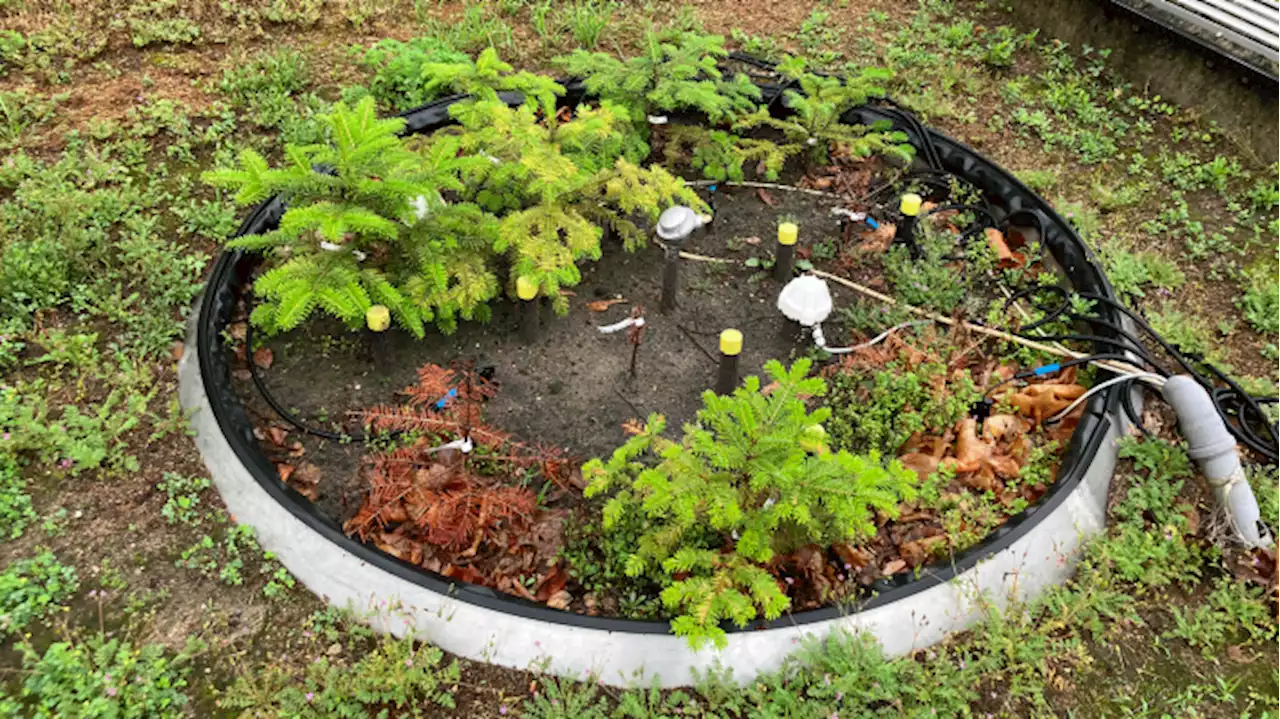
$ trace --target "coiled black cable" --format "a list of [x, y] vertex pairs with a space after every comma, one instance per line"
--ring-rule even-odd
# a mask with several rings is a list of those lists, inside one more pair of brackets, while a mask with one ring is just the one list
[[[1272, 464], [1280, 463], [1280, 430], [1268, 417], [1262, 405], [1278, 403], [1278, 398], [1251, 395], [1222, 370], [1201, 356], [1180, 350], [1162, 336], [1137, 312], [1112, 298], [1089, 292], [1071, 293], [1058, 286], [1039, 286], [1018, 291], [1006, 303], [1006, 307], [1018, 299], [1029, 298], [1038, 310], [1046, 313], [1045, 317], [1015, 329], [1014, 333], [1027, 338], [1045, 341], [1086, 341], [1113, 346], [1138, 358], [1160, 376], [1169, 377], [1173, 374], [1156, 359], [1142, 339], [1149, 338], [1158, 346], [1162, 354], [1172, 359], [1181, 371], [1194, 379], [1206, 389], [1217, 412], [1221, 415], [1228, 430], [1237, 441]], [[1111, 331], [1116, 337], [1109, 338], [1094, 334], [1047, 334], [1035, 332], [1051, 322], [1064, 318], [1081, 321]], [[1074, 311], [1069, 304], [1073, 295], [1118, 312], [1131, 321], [1137, 332], [1092, 313]], [[1143, 434], [1148, 433], [1138, 417], [1131, 401], [1132, 381], [1121, 383], [1121, 405]], [[1037, 302], [1036, 295], [1045, 292], [1058, 295], [1059, 304], [1051, 306]]]
[[[344, 441], [363, 442], [368, 441], [368, 437], [363, 431], [351, 433], [338, 433], [309, 426], [282, 405], [268, 389], [256, 363], [253, 359], [251, 350], [252, 344], [252, 321], [246, 320], [245, 342], [247, 364], [251, 378], [262, 399], [284, 421], [299, 430], [310, 435], [334, 441]], [[253, 300], [251, 294], [245, 298], [247, 309], [252, 310]]]

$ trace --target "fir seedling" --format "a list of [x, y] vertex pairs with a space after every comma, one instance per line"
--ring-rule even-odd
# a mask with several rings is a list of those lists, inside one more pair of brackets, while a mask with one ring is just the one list
[[831, 453], [823, 444], [822, 422], [831, 414], [828, 408], [808, 412], [804, 399], [824, 394], [826, 386], [822, 378], [808, 377], [811, 361], [802, 358], [788, 370], [775, 360], [764, 367], [773, 384], [765, 394], [758, 377], [750, 377], [729, 397], [704, 392], [704, 406], [679, 443], [664, 439], [665, 419], [656, 414], [605, 462], [597, 458], [583, 466], [587, 497], [612, 492], [602, 511], [606, 530], [628, 517], [643, 515], [648, 522], [625, 566], [628, 576], [656, 573], [664, 577], [663, 605], [680, 613], [671, 624], [696, 647], [709, 640], [723, 646], [725, 635], [719, 624], [727, 619], [742, 627], [760, 615], [774, 620], [789, 606], [789, 600], [765, 566], [774, 556], [813, 542], [824, 546], [874, 535], [876, 512], [896, 517], [900, 501], [915, 497], [915, 475], [894, 460], [886, 468], [877, 453], [857, 456], [844, 451]]
[[657, 166], [642, 168], [633, 163], [640, 153], [628, 118], [608, 101], [598, 108], [581, 108], [573, 119], [554, 126], [540, 120], [538, 112], [528, 104], [513, 108], [498, 100], [481, 100], [455, 106], [451, 111], [462, 127], [457, 137], [464, 151], [484, 157], [486, 161], [468, 169], [466, 196], [488, 211], [502, 214], [493, 250], [506, 255], [511, 269], [511, 285], [520, 276], [537, 283], [540, 295], [550, 297], [558, 312], [568, 308], [560, 292], [561, 286], [577, 284], [581, 276], [575, 262], [600, 257], [601, 226], [610, 226], [630, 249], [644, 242], [644, 233], [631, 217], [639, 215], [654, 221], [661, 210], [675, 203], [704, 208], [701, 199], [679, 179]]
[[788, 154], [781, 146], [769, 140], [743, 137], [724, 131], [684, 125], [671, 127], [668, 132], [664, 149], [664, 159], [671, 164], [686, 162], [695, 170], [700, 170], [707, 179], [719, 181], [741, 181], [745, 179], [745, 168], [748, 163], [754, 163], [758, 174], [771, 181], [777, 180]]
[[914, 151], [905, 133], [890, 130], [891, 125], [887, 121], [869, 126], [853, 126], [842, 123], [840, 118], [847, 110], [867, 102], [868, 98], [885, 96], [886, 91], [879, 83], [891, 78], [891, 71], [880, 68], [865, 68], [860, 73], [842, 79], [808, 72], [804, 58], [790, 57], [777, 66], [778, 72], [797, 88], [785, 90], [783, 97], [792, 114], [782, 119], [772, 117], [765, 107], [735, 124], [735, 129], [745, 129], [764, 125], [781, 130], [789, 142], [784, 148], [788, 154], [799, 154], [807, 151], [810, 163], [819, 164], [828, 162], [830, 146], [838, 143], [852, 157], [868, 157], [879, 154], [890, 154], [909, 159]]
[[565, 88], [548, 77], [524, 71], [515, 72], [513, 66], [499, 59], [495, 50], [489, 46], [473, 61], [469, 58], [451, 62], [439, 62], [427, 63], [422, 66], [420, 78], [423, 84], [423, 93], [429, 96], [451, 92], [471, 95], [476, 101], [497, 101], [499, 92], [517, 92], [524, 95], [525, 101], [543, 112], [548, 122], [555, 121], [556, 99], [565, 93]]
[[235, 189], [237, 203], [251, 204], [280, 193], [289, 203], [275, 231], [230, 240], [228, 247], [268, 252], [273, 265], [253, 283], [260, 303], [251, 316], [254, 324], [269, 333], [293, 329], [319, 307], [353, 328], [361, 327], [371, 304], [386, 305], [399, 324], [421, 338], [425, 323], [435, 319], [448, 330], [457, 314], [468, 316], [497, 291], [496, 282], [482, 271], [497, 226], [473, 206], [444, 204], [441, 191], [463, 191], [461, 173], [481, 160], [459, 156], [458, 139], [443, 138], [423, 156], [407, 149], [399, 136], [403, 120], [376, 118], [373, 98], [367, 97], [352, 109], [340, 103], [323, 120], [331, 139], [328, 144], [286, 147], [287, 165], [273, 170], [258, 153], [248, 149], [240, 154], [240, 168], [206, 172], [203, 179], [216, 186]]
[[754, 108], [761, 95], [759, 89], [744, 75], [724, 76], [717, 66], [720, 59], [728, 56], [723, 37], [686, 32], [650, 33], [646, 35], [645, 52], [637, 57], [622, 60], [604, 53], [590, 53], [580, 49], [556, 60], [569, 73], [582, 78], [588, 92], [598, 97], [619, 102], [631, 112], [634, 120], [641, 123], [648, 117], [671, 111], [685, 110], [705, 113], [712, 122], [728, 119]]

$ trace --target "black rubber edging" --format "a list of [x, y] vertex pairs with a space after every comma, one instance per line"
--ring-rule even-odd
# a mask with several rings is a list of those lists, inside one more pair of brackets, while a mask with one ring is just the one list
[[[234, 453], [262, 488], [303, 523], [341, 549], [374, 566], [431, 591], [482, 607], [520, 617], [556, 624], [623, 633], [670, 634], [669, 622], [592, 616], [561, 611], [481, 586], [456, 581], [399, 559], [345, 535], [339, 522], [319, 512], [312, 502], [280, 480], [276, 468], [261, 451], [245, 409], [231, 387], [229, 354], [222, 345], [222, 334], [260, 257], [238, 250], [222, 252], [207, 283], [197, 322], [197, 354], [202, 380], [213, 414]], [[999, 527], [984, 541], [952, 557], [922, 567], [914, 577], [905, 573], [873, 583], [871, 596], [863, 600], [790, 614], [773, 621], [758, 621], [742, 629], [727, 623], [724, 630], [734, 632], [810, 624], [847, 617], [850, 613], [882, 606], [944, 583], [975, 566], [981, 560], [1006, 549], [1038, 526], [1040, 519], [1062, 504], [1084, 477], [1111, 426], [1108, 414], [1118, 408], [1120, 387], [1100, 391], [1088, 403], [1061, 461], [1057, 480], [1037, 502]], [[946, 169], [967, 180], [1016, 214], [1041, 226], [1043, 246], [1055, 257], [1076, 289], [1114, 297], [1113, 290], [1079, 236], [1048, 204], [1006, 171], [962, 143], [932, 129], [928, 130]], [[466, 95], [443, 98], [402, 114], [406, 134], [429, 133], [453, 123], [447, 109]], [[255, 208], [232, 237], [261, 233], [274, 228], [285, 210], [281, 199], [273, 196]], [[857, 122], [891, 119], [873, 106], [853, 109], [842, 120]], [[570, 81], [562, 104], [575, 105], [585, 98], [581, 83]], [[765, 101], [780, 114], [788, 112], [766, 92]], [[518, 94], [503, 94], [503, 99], [514, 104], [523, 100]], [[906, 127], [895, 127], [907, 132], [916, 146], [923, 140]], [[1096, 332], [1105, 336], [1113, 334], [1101, 327]]]

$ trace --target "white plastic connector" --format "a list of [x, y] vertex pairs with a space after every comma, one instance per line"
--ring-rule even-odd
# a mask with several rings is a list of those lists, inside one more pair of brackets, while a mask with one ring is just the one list
[[1270, 533], [1260, 521], [1260, 510], [1244, 472], [1236, 447], [1236, 440], [1230, 433], [1207, 392], [1195, 379], [1187, 375], [1178, 375], [1168, 379], [1162, 389], [1163, 396], [1177, 414], [1180, 431], [1188, 444], [1188, 455], [1196, 461], [1212, 488], [1217, 502], [1226, 514], [1235, 539], [1246, 547], [1269, 547], [1274, 543]]

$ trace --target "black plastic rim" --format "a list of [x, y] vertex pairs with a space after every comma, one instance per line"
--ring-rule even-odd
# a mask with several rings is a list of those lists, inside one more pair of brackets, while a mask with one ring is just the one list
[[[278, 472], [260, 448], [245, 409], [231, 387], [229, 353], [223, 345], [223, 333], [260, 257], [237, 249], [220, 254], [205, 288], [196, 327], [197, 353], [203, 385], [218, 424], [234, 453], [268, 495], [323, 538], [363, 561], [428, 590], [495, 611], [555, 624], [626, 633], [669, 634], [669, 622], [581, 615], [557, 610], [485, 587], [456, 581], [396, 558], [346, 535], [337, 521], [319, 512], [313, 503], [280, 480]], [[1061, 460], [1057, 480], [1036, 503], [1004, 523], [979, 544], [949, 558], [921, 567], [915, 576], [904, 573], [872, 584], [870, 597], [845, 604], [787, 614], [774, 621], [757, 621], [743, 629], [726, 623], [725, 631], [734, 632], [810, 624], [836, 619], [894, 602], [948, 581], [1024, 537], [1067, 498], [1083, 478], [1112, 424], [1108, 415], [1117, 409], [1120, 390], [1114, 387], [1096, 394], [1089, 402]], [[934, 130], [927, 130], [946, 171], [967, 180], [1022, 221], [1039, 226], [1043, 245], [1063, 269], [1075, 289], [1115, 297], [1111, 287], [1091, 253], [1073, 229], [1046, 202], [1003, 169], [960, 142]], [[429, 133], [453, 123], [447, 108], [467, 96], [451, 96], [401, 114], [407, 134]], [[279, 198], [268, 199], [254, 209], [233, 236], [255, 234], [275, 228], [285, 208]], [[925, 139], [880, 109], [871, 106], [852, 109], [841, 119], [854, 124], [889, 119], [919, 147]], [[568, 81], [562, 104], [575, 106], [585, 98], [581, 83]], [[780, 102], [770, 102], [777, 88], [764, 88], [766, 103], [779, 115], [787, 112]], [[515, 104], [521, 96], [507, 93], [502, 99]], [[1094, 332], [1109, 337], [1115, 334], [1099, 327]]]

